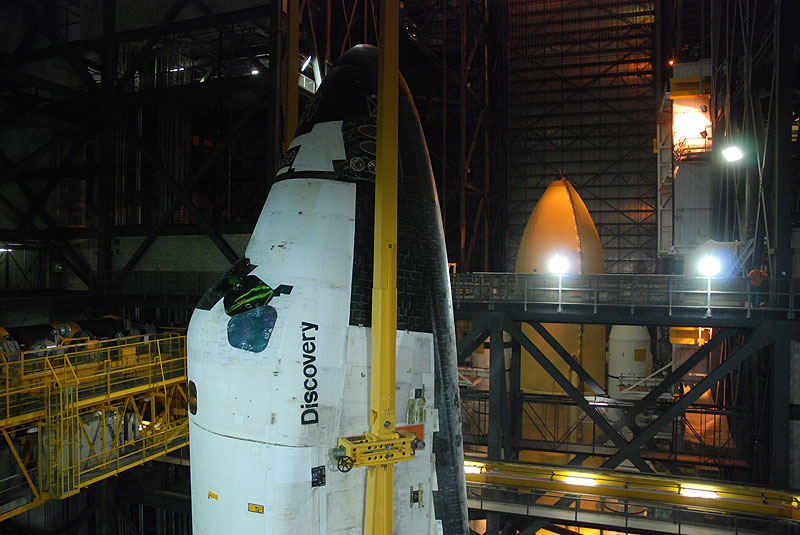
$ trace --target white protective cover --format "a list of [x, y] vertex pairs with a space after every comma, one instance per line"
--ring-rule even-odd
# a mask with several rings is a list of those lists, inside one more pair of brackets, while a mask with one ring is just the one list
[[[277, 319], [267, 347], [258, 353], [232, 347], [227, 340], [227, 317], [221, 299], [210, 311], [196, 309], [188, 330], [189, 379], [197, 385], [197, 413], [190, 416], [190, 434], [193, 531], [196, 535], [228, 533], [255, 534], [362, 534], [366, 469], [357, 468], [346, 474], [340, 473], [331, 454], [338, 437], [364, 433], [368, 424], [370, 330], [349, 325], [349, 315], [355, 221], [355, 184], [319, 179], [291, 179], [274, 184], [246, 251], [256, 276], [272, 287], [291, 286], [291, 293], [276, 295], [269, 304], [277, 310]], [[411, 414], [413, 423], [436, 421], [433, 406], [433, 335], [401, 331], [398, 335], [397, 426]], [[436, 533], [431, 493], [435, 479], [431, 451], [419, 450], [415, 459], [396, 466], [394, 533]], [[312, 487], [312, 468], [318, 473], [324, 467], [325, 485]], [[424, 441], [431, 445], [434, 425], [424, 425]], [[307, 399], [317, 402], [309, 413]], [[412, 495], [422, 500], [412, 504]]]

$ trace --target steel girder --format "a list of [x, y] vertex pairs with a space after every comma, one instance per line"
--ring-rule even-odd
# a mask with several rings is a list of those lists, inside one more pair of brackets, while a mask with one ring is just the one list
[[[617, 438], [618, 451], [602, 464], [602, 468], [614, 468], [626, 459], [650, 469], [636, 453], [664, 426], [698, 400], [702, 394], [764, 348], [772, 345], [770, 381], [769, 470], [770, 485], [785, 486], [788, 480], [786, 468], [789, 458], [788, 444], [786, 440], [790, 412], [788, 363], [790, 350], [788, 341], [800, 338], [800, 328], [793, 322], [766, 321], [749, 331], [746, 342], [653, 422], [642, 430], [630, 424], [635, 436], [627, 442], [612, 429]], [[505, 368], [497, 363], [504, 362], [502, 345], [494, 340], [502, 340], [503, 331], [507, 332], [558, 382], [573, 401], [584, 409], [585, 399], [524, 334], [518, 326], [500, 311], [476, 317], [476, 325], [462, 341], [459, 353], [460, 361], [479, 344], [479, 340], [489, 334], [491, 350], [489, 412], [490, 416], [489, 435], [489, 458], [499, 458], [501, 445], [506, 448], [506, 456], [515, 446], [514, 416], [507, 418], [501, 413], [511, 408], [505, 382]], [[650, 395], [632, 407], [625, 421], [630, 423], [645, 406], [653, 403], [660, 393], [666, 392], [680, 380], [686, 373], [724, 341], [738, 332], [732, 328], [723, 328], [681, 366], [667, 376]], [[534, 533], [550, 524], [549, 519], [539, 518], [534, 520], [520, 533]], [[546, 340], [573, 371], [577, 363], [564, 358], [564, 352], [556, 340]], [[590, 454], [578, 454], [567, 464], [577, 466], [590, 457]], [[492, 513], [487, 519], [492, 529], [499, 529], [501, 519]], [[604, 436], [599, 436], [596, 441], [605, 442], [611, 434], [598, 422]], [[678, 467], [663, 462], [671, 473], [679, 473]], [[515, 368], [519, 366], [512, 356], [512, 383]], [[558, 504], [564, 505], [572, 499], [563, 497]], [[541, 336], [542, 324], [533, 324], [537, 331]], [[495, 388], [502, 388], [501, 395], [490, 391]], [[595, 409], [587, 404], [589, 410]]]
[[[67, 41], [60, 29], [54, 26], [47, 10], [53, 3], [21, 0], [5, 7], [20, 10], [31, 22], [29, 29], [24, 32], [13, 54], [2, 60], [11, 70], [11, 78], [4, 82], [13, 92], [30, 87], [44, 89], [69, 105], [76, 114], [85, 109], [80, 119], [62, 128], [48, 141], [15, 162], [4, 154], [0, 184], [15, 182], [27, 201], [28, 206], [17, 206], [18, 202], [4, 195], [1, 200], [15, 217], [19, 228], [48, 244], [56, 255], [63, 256], [67, 265], [91, 287], [94, 280], [93, 272], [66, 240], [44, 206], [61, 179], [59, 169], [66, 169], [87, 146], [87, 141], [96, 138], [101, 149], [97, 153], [101, 165], [86, 167], [87, 171], [94, 175], [105, 199], [113, 198], [114, 152], [113, 134], [119, 127], [119, 118], [114, 116], [121, 100], [127, 98], [130, 84], [149, 58], [155, 45], [164, 37], [172, 33], [210, 27], [235, 40], [238, 36], [229, 29], [230, 24], [252, 20], [252, 9], [245, 14], [227, 13], [216, 15], [200, 0], [173, 0], [156, 26], [145, 33], [116, 31], [114, 14], [117, 0], [103, 0], [103, 39], [91, 41]], [[83, 87], [69, 87], [19, 70], [26, 61], [46, 60], [54, 57], [63, 58]], [[28, 188], [25, 184], [30, 167], [62, 145], [66, 138], [72, 145], [41, 189]], [[98, 223], [100, 242], [100, 269], [110, 269], [110, 241], [114, 235], [112, 202], [105, 202]], [[224, 136], [221, 145], [203, 162], [193, 178], [192, 187], [203, 177], [218, 159], [221, 152], [255, 110], [250, 107]], [[124, 71], [117, 75], [118, 43], [147, 39], [124, 65]], [[227, 258], [234, 260], [236, 256], [213, 225], [206, 225], [205, 230]], [[177, 17], [189, 3], [203, 14], [197, 20], [176, 22]], [[154, 165], [154, 173], [169, 187], [176, 189], [157, 161], [142, 153], [144, 160]], [[182, 189], [175, 194], [197, 216], [197, 210]], [[142, 246], [126, 268], [132, 268], [147, 248]], [[96, 50], [102, 65], [86, 59], [92, 50]], [[42, 235], [36, 217], [45, 222], [48, 236]], [[264, 82], [263, 104], [273, 94]], [[257, 12], [271, 20], [275, 15], [260, 8]], [[40, 35], [50, 43], [46, 47], [38, 40]], [[159, 230], [169, 216], [170, 212], [160, 220]], [[261, 63], [258, 58], [248, 56], [255, 65]], [[153, 233], [145, 243], [152, 244]], [[45, 119], [52, 112], [43, 111]]]
[[[598, 427], [603, 433], [596, 438], [595, 443], [601, 443], [611, 440], [619, 450], [603, 462], [603, 467], [614, 468], [626, 459], [630, 459], [644, 471], [651, 471], [637, 453], [666, 425], [698, 400], [700, 396], [764, 347], [773, 345], [773, 354], [770, 427], [772, 439], [778, 446], [772, 454], [769, 466], [782, 466], [782, 459], [788, 459], [787, 446], [781, 447], [780, 437], [786, 435], [790, 411], [786, 365], [788, 357], [788, 340], [799, 337], [798, 328], [791, 322], [766, 321], [748, 332], [747, 341], [686, 394], [670, 406], [653, 422], [643, 428], [634, 424], [635, 417], [648, 407], [652, 407], [658, 397], [676, 385], [686, 373], [723, 342], [739, 332], [730, 328], [722, 328], [708, 343], [701, 347], [683, 364], [663, 379], [650, 394], [630, 407], [625, 417], [625, 423], [635, 433], [631, 440], [623, 439], [572, 384], [558, 370], [527, 337], [516, 323], [500, 312], [477, 315], [474, 327], [460, 342], [459, 357], [460, 363], [489, 336], [491, 355], [502, 354], [503, 345], [492, 346], [491, 339], [501, 337], [503, 331], [511, 335], [513, 342], [519, 343], [547, 372]], [[500, 378], [500, 367], [492, 358], [490, 365], [490, 390], [489, 405], [490, 419], [488, 443], [493, 444], [492, 451], [499, 456], [500, 447], [506, 448], [506, 457], [515, 452], [518, 446], [517, 417], [513, 414], [507, 419], [500, 410], [508, 412], [512, 405], [519, 407], [514, 390], [509, 394], [491, 394], [491, 388], [499, 388], [502, 382], [503, 392], [507, 391], [504, 368]], [[551, 347], [568, 366], [585, 380], [588, 373], [551, 337], [545, 337]], [[778, 485], [784, 476], [778, 468], [771, 468], [771, 479]], [[581, 464], [590, 454], [578, 454], [569, 464]], [[513, 382], [518, 367], [512, 355], [511, 377]], [[531, 322], [538, 333], [545, 329], [541, 325]], [[491, 410], [493, 405], [500, 405], [500, 409]], [[668, 470], [673, 471], [678, 468], [667, 466]], [[502, 320], [502, 331], [498, 326]], [[493, 413], [495, 424], [491, 423]]]

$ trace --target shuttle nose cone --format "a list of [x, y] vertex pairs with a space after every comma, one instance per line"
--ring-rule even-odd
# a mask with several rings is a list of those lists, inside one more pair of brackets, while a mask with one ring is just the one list
[[570, 182], [563, 177], [553, 181], [545, 191], [534, 209], [525, 229], [519, 249], [515, 269], [515, 273], [538, 273], [571, 274], [604, 273], [605, 267], [600, 239], [591, 217], [584, 203]]

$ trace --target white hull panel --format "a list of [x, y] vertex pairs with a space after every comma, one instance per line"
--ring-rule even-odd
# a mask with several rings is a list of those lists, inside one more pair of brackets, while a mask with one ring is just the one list
[[[291, 179], [274, 184], [245, 254], [255, 268], [249, 274], [275, 289], [283, 285], [284, 291], [252, 312], [256, 331], [267, 314], [272, 314], [273, 322], [250, 338], [241, 336], [241, 324], [233, 321], [250, 313], [233, 315], [221, 297], [209, 310], [196, 309], [188, 331], [189, 378], [196, 389], [196, 412], [190, 415], [193, 529], [195, 534], [362, 534], [366, 470], [358, 469], [341, 474], [331, 453], [339, 437], [362, 434], [368, 427], [370, 329], [349, 325], [355, 215], [355, 184], [322, 179]], [[397, 343], [397, 426], [424, 424], [424, 443], [432, 445], [435, 425], [432, 334], [399, 331]], [[394, 532], [399, 534], [436, 533], [431, 493], [435, 484], [434, 462], [429, 448], [417, 451], [416, 459], [397, 465], [395, 477]], [[265, 348], [249, 346], [251, 339], [267, 339]]]

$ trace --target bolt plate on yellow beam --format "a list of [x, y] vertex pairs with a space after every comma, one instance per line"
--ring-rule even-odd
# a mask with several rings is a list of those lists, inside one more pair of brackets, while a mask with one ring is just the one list
[[365, 466], [373, 466], [410, 460], [415, 455], [410, 443], [416, 436], [408, 431], [400, 430], [394, 432], [396, 438], [385, 439], [381, 440], [371, 433], [367, 433], [364, 435], [339, 438], [338, 445], [344, 448], [346, 456], [352, 458], [354, 467]]

